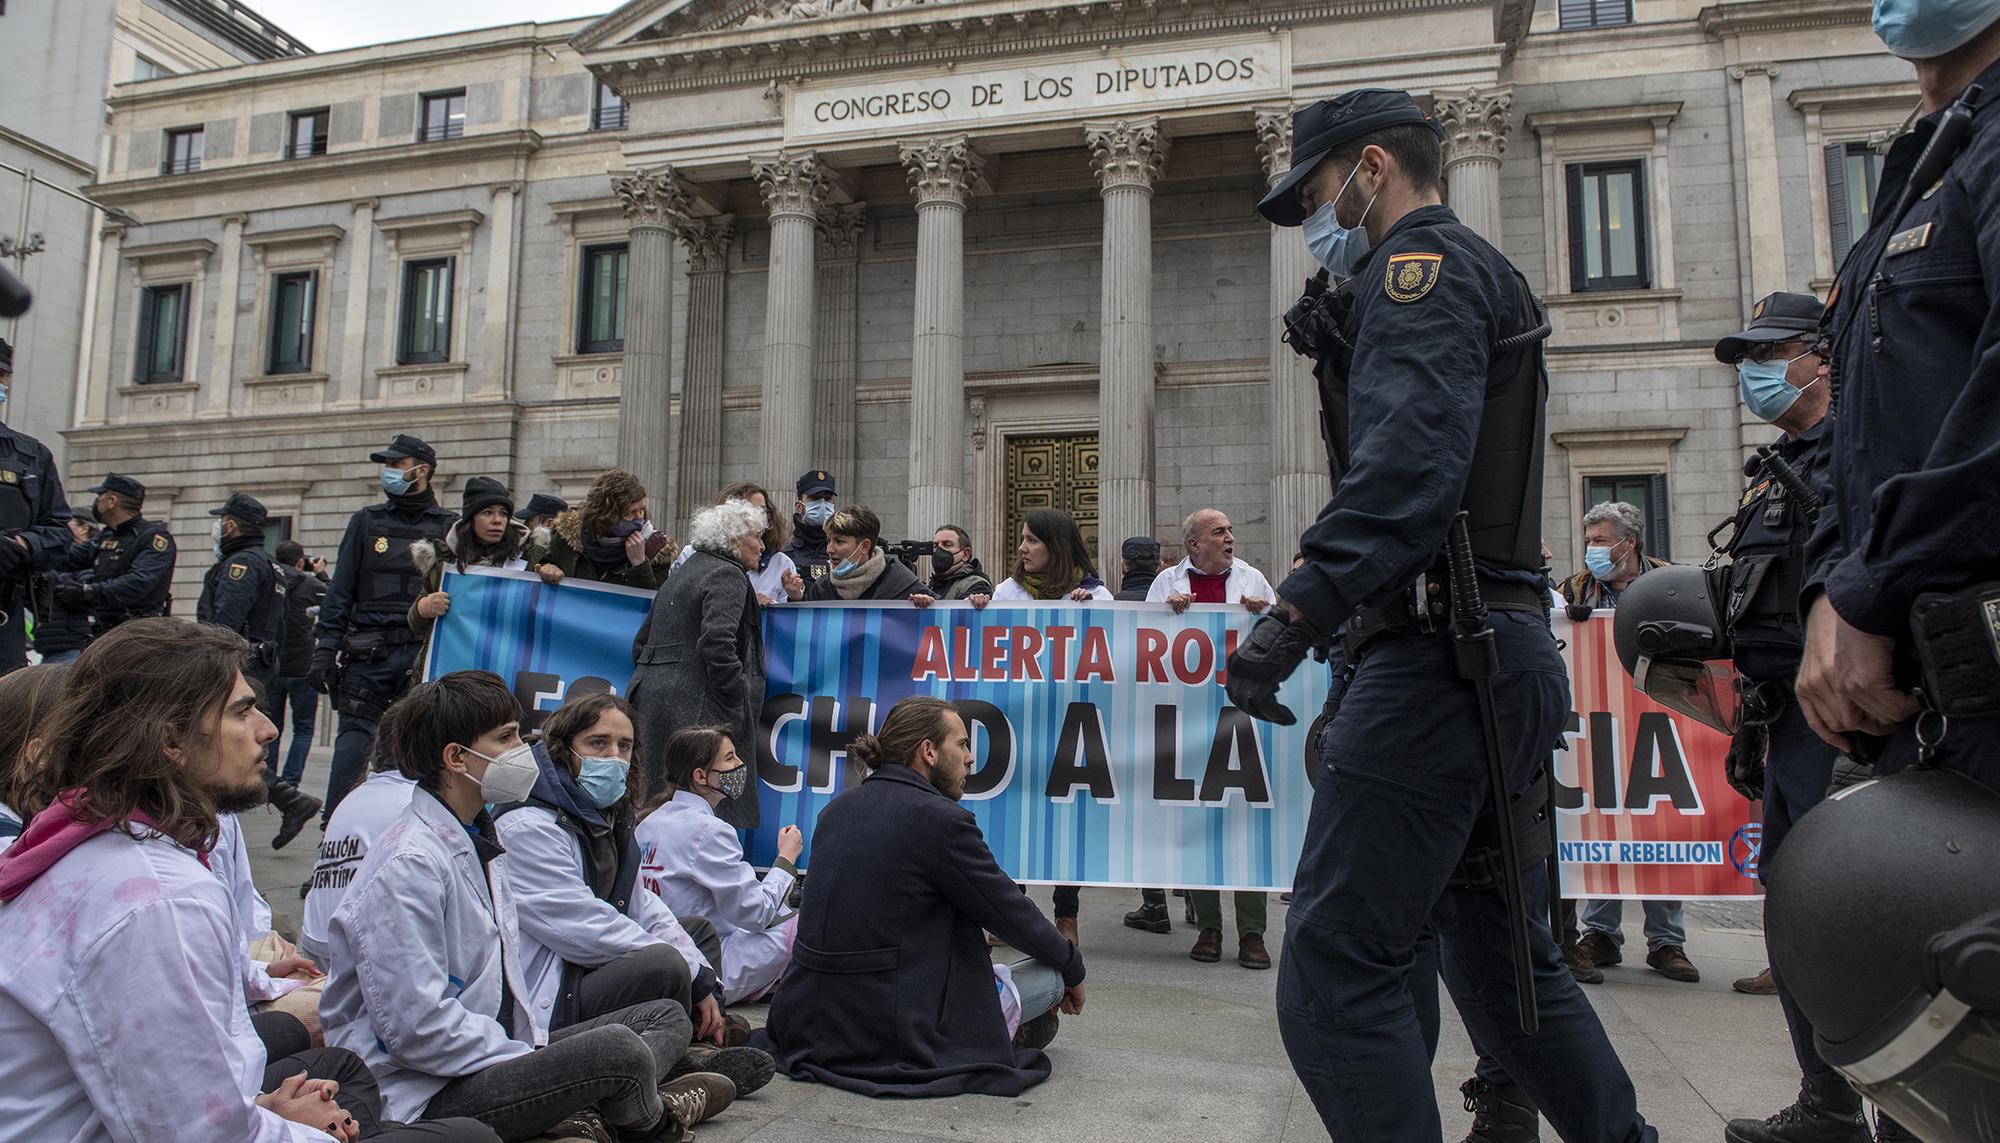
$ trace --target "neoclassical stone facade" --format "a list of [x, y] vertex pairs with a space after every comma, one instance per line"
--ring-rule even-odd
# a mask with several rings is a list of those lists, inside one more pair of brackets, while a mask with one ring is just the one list
[[[141, 476], [185, 533], [233, 487], [259, 495], [307, 545], [325, 549], [373, 486], [367, 448], [399, 430], [436, 442], [450, 489], [475, 472], [576, 497], [613, 462], [642, 475], [660, 519], [681, 522], [728, 480], [758, 479], [785, 502], [800, 471], [825, 467], [898, 538], [964, 523], [991, 567], [1009, 562], [1015, 520], [1042, 503], [1076, 510], [1112, 556], [1124, 535], [1150, 533], [1176, 545], [1183, 514], [1213, 504], [1235, 517], [1244, 556], [1280, 568], [1329, 491], [1309, 368], [1282, 344], [1282, 315], [1313, 266], [1297, 232], [1264, 225], [1253, 203], [1290, 161], [1289, 111], [1356, 85], [1407, 87], [1445, 127], [1448, 201], [1522, 267], [1555, 322], [1545, 511], [1560, 566], [1579, 558], [1574, 520], [1593, 498], [1645, 498], [1671, 556], [1698, 559], [1704, 532], [1733, 506], [1740, 455], [1768, 432], [1738, 410], [1733, 375], [1708, 353], [1765, 291], [1825, 287], [1869, 187], [1869, 148], [1915, 105], [1912, 75], [1869, 35], [1866, 0], [1634, 0], [1627, 22], [1567, 29], [1549, 0], [1148, 0], [634, 0], [599, 20], [503, 28], [151, 81], [112, 98], [110, 154], [92, 193], [138, 220], [104, 227], [87, 373], [69, 441], [72, 481], [113, 468]], [[199, 172], [162, 174], [161, 141], [194, 123], [222, 144]], [[157, 366], [161, 290], [185, 305], [179, 372]], [[327, 116], [324, 153], [291, 152], [299, 114]]]

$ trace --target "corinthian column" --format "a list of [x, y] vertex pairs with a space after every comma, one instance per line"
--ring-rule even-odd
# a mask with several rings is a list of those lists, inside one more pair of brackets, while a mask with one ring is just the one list
[[1497, 247], [1501, 241], [1499, 169], [1509, 127], [1511, 92], [1469, 89], [1458, 95], [1439, 95], [1434, 103], [1437, 119], [1444, 130], [1444, 171], [1449, 204], [1460, 220]]
[[1099, 538], [1101, 568], [1112, 568], [1124, 536], [1152, 534], [1154, 521], [1154, 374], [1152, 300], [1151, 202], [1154, 183], [1163, 171], [1168, 145], [1156, 116], [1085, 124], [1085, 136], [1104, 205], [1101, 286]]
[[733, 215], [707, 219], [681, 219], [673, 230], [687, 251], [688, 299], [685, 355], [678, 431], [680, 449], [674, 526], [682, 532], [693, 514], [721, 487], [723, 352], [727, 260], [734, 233]]
[[636, 474], [647, 489], [649, 514], [656, 520], [666, 521], [675, 504], [676, 437], [671, 414], [671, 227], [687, 215], [689, 204], [687, 189], [671, 166], [651, 170], [613, 175], [613, 190], [623, 204], [629, 234], [628, 310], [619, 414], [616, 464]]
[[[1284, 314], [1297, 299], [1307, 278], [1318, 270], [1299, 229], [1270, 227], [1270, 267], [1268, 337], [1271, 472], [1269, 486], [1272, 527], [1271, 568], [1288, 568], [1301, 536], [1331, 496], [1325, 449], [1319, 433], [1319, 399], [1311, 362], [1283, 343]], [[1292, 159], [1291, 108], [1271, 107], [1255, 111], [1257, 148], [1268, 184], [1273, 184], [1289, 170]]]
[[865, 204], [824, 207], [818, 218], [816, 264], [812, 438], [809, 466], [828, 470], [839, 479], [853, 478], [857, 457], [856, 395], [858, 372], [858, 246], [866, 220]]
[[901, 144], [899, 154], [908, 172], [918, 223], [912, 363], [910, 481], [907, 530], [914, 536], [967, 517], [970, 501], [964, 478], [966, 449], [963, 349], [963, 230], [967, 199], [979, 173], [980, 159], [961, 135]]
[[760, 417], [760, 457], [766, 488], [787, 489], [810, 464], [813, 350], [816, 219], [828, 188], [828, 178], [815, 152], [803, 152], [752, 161], [752, 173], [760, 187], [770, 220], [764, 371]]

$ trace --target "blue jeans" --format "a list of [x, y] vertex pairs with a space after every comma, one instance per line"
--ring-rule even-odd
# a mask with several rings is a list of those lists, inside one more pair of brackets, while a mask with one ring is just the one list
[[[1685, 903], [1678, 900], [1646, 900], [1642, 902], [1645, 918], [1644, 931], [1649, 951], [1670, 945], [1685, 946]], [[1623, 900], [1587, 900], [1582, 907], [1582, 919], [1586, 931], [1604, 933], [1620, 946], [1625, 942], [1621, 927]]]
[[1015, 986], [1020, 995], [1022, 1024], [1035, 1019], [1055, 1008], [1066, 991], [1060, 971], [1041, 962], [1031, 959], [1022, 959], [1011, 964], [1010, 969]]
[[[283, 781], [295, 785], [300, 782], [311, 747], [320, 696], [307, 677], [281, 678], [272, 690], [270, 718], [282, 730], [285, 707], [289, 703], [291, 710], [292, 743], [280, 776]], [[268, 747], [266, 761], [267, 770], [278, 771], [279, 739], [275, 737]]]
[[[1522, 871], [1522, 893], [1530, 923], [1530, 957], [1541, 1024], [1533, 1036], [1520, 1032], [1505, 900], [1499, 892], [1447, 886], [1491, 795], [1474, 689], [1457, 678], [1450, 640], [1407, 632], [1369, 647], [1321, 743], [1322, 766], [1297, 877], [1278, 983], [1279, 1026], [1291, 1060], [1332, 1138], [1385, 1143], [1440, 1143], [1441, 1133], [1420, 1006], [1420, 947], [1434, 927], [1444, 981], [1474, 1042], [1516, 1076], [1562, 1137], [1574, 1143], [1656, 1143], [1658, 1135], [1639, 1115], [1633, 1087], [1583, 993], [1563, 965], [1546, 917], [1546, 879], [1540, 861]], [[1502, 669], [1493, 682], [1507, 795], [1524, 796], [1547, 762], [1569, 710], [1568, 681], [1552, 636], [1538, 615], [1498, 611], [1492, 616]]]

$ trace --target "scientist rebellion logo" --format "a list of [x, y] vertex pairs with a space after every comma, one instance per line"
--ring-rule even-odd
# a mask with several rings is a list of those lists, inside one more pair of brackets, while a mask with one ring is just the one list
[[1743, 876], [1755, 879], [1758, 875], [1761, 850], [1761, 822], [1751, 822], [1736, 830], [1729, 843], [1729, 859], [1734, 868]]

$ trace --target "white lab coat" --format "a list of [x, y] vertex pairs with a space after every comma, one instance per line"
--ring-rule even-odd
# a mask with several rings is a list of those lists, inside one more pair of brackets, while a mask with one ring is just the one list
[[[1225, 584], [1225, 603], [1238, 604], [1246, 597], [1260, 598], [1268, 602], [1273, 601], [1276, 596], [1269, 582], [1261, 572], [1240, 558], [1232, 560]], [[1170, 595], [1191, 593], [1190, 573], [1193, 569], [1191, 558], [1184, 558], [1177, 563], [1163, 570], [1156, 578], [1148, 591], [1147, 602], [1164, 602]]]
[[327, 942], [335, 965], [322, 997], [320, 1014], [326, 1042], [359, 1054], [379, 1082], [385, 1120], [414, 1121], [446, 1082], [525, 1055], [548, 1039], [532, 1005], [515, 1004], [513, 1030], [498, 1024], [503, 975], [514, 997], [529, 996], [518, 967], [524, 963], [508, 881], [509, 854], [496, 857], [484, 872], [463, 824], [437, 797], [420, 789], [402, 816], [377, 840], [330, 922]]
[[320, 845], [309, 891], [303, 905], [299, 944], [302, 952], [313, 958], [322, 971], [331, 972], [326, 945], [329, 922], [360, 868], [371, 844], [404, 814], [417, 784], [394, 770], [371, 772], [366, 781], [340, 802], [329, 820]]
[[[783, 584], [784, 576], [796, 572], [796, 563], [783, 552], [772, 553], [762, 569], [749, 570], [748, 575], [754, 591], [772, 602], [766, 606], [782, 605], [791, 602]], [[692, 545], [683, 547], [670, 568], [670, 572], [678, 569], [693, 554]]]
[[496, 826], [510, 859], [509, 878], [518, 917], [528, 990], [520, 994], [532, 1008], [537, 1022], [546, 1027], [553, 1015], [565, 962], [594, 969], [631, 952], [665, 942], [680, 952], [692, 975], [711, 967], [673, 912], [652, 892], [636, 882], [624, 908], [598, 898], [588, 883], [582, 843], [562, 828], [553, 809], [531, 804], [503, 815]]
[[0, 1045], [4, 1045], [5, 1081], [0, 1083], [0, 1140], [83, 1142], [175, 1139], [323, 1143], [331, 1137], [255, 1106], [267, 1060], [244, 1003], [237, 959], [244, 927], [227, 892], [191, 851], [161, 837], [112, 830], [87, 839], [63, 856], [16, 900], [0, 905]]
[[[1068, 599], [1067, 593], [1058, 600], [1038, 601], [1021, 585], [1010, 576], [995, 587], [991, 598], [992, 602], [1038, 602], [1053, 605], [1075, 602]], [[1092, 589], [1091, 598], [1095, 600], [1113, 601], [1115, 597], [1111, 591], [1101, 584]]]
[[639, 824], [637, 836], [641, 846], [641, 879], [678, 915], [703, 917], [716, 927], [723, 943], [723, 985], [726, 1002], [735, 1004], [775, 985], [789, 960], [796, 919], [771, 927], [782, 912], [796, 876], [775, 866], [760, 880], [746, 861], [734, 828], [716, 816], [704, 798], [682, 789]]
[[243, 976], [245, 1002], [252, 1005], [277, 999], [304, 986], [305, 982], [270, 977], [267, 964], [251, 958], [248, 945], [273, 931], [271, 907], [255, 886], [238, 815], [223, 813], [218, 815], [218, 835], [216, 844], [209, 854], [209, 870], [230, 896], [234, 913], [241, 925], [238, 954]]

